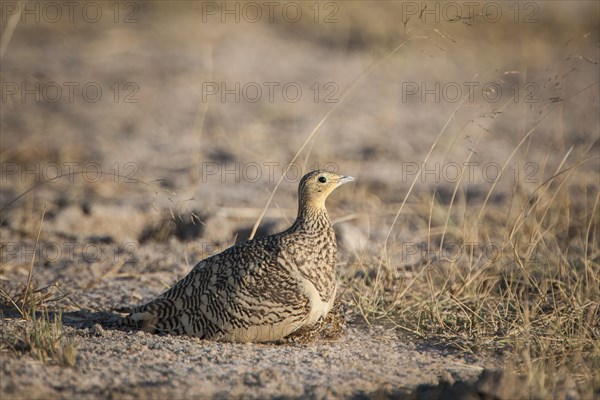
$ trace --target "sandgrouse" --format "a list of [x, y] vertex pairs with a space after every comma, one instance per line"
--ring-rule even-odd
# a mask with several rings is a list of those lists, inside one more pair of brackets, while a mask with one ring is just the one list
[[278, 340], [301, 328], [313, 326], [321, 317], [325, 317], [332, 307], [336, 292], [335, 266], [337, 255], [335, 235], [325, 207], [325, 200], [331, 192], [344, 183], [351, 182], [355, 178], [324, 171], [314, 171], [304, 175], [299, 184], [297, 218], [291, 227], [283, 232], [243, 242], [227, 249], [198, 263], [187, 276], [153, 301], [134, 309], [123, 321], [124, 325], [135, 326], [146, 331], [189, 335], [211, 340], [245, 342], [262, 342]]

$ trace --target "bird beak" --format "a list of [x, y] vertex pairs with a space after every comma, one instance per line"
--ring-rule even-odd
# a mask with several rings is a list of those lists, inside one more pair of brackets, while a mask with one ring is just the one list
[[338, 180], [338, 186], [354, 181], [355, 181], [355, 178], [351, 176], [344, 176]]

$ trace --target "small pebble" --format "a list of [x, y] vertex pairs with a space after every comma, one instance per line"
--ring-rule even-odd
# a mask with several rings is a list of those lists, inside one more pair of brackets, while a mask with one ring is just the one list
[[104, 330], [102, 326], [100, 324], [96, 323], [91, 329], [91, 334], [95, 336], [99, 337], [104, 335]]

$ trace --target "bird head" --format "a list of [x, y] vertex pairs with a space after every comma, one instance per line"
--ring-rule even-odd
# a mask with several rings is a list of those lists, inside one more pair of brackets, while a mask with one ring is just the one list
[[298, 188], [299, 203], [299, 207], [307, 206], [313, 208], [324, 208], [327, 197], [338, 187], [344, 184], [355, 180], [353, 177], [340, 175], [335, 173], [322, 170], [318, 170], [307, 173], [301, 180]]

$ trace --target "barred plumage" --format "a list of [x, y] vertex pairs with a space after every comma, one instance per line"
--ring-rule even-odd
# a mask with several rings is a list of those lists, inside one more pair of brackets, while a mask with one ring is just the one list
[[336, 187], [355, 179], [324, 171], [313, 171], [304, 176], [300, 182], [298, 192], [298, 215], [293, 225], [284, 232], [244, 242], [199, 262], [188, 275], [156, 299], [135, 309], [123, 320], [123, 324], [137, 326], [147, 331], [189, 335], [207, 339], [243, 342], [262, 342], [280, 339], [303, 327], [314, 325], [320, 317], [325, 317], [333, 305], [336, 291], [335, 268], [337, 249], [334, 232], [325, 207], [325, 200]]

